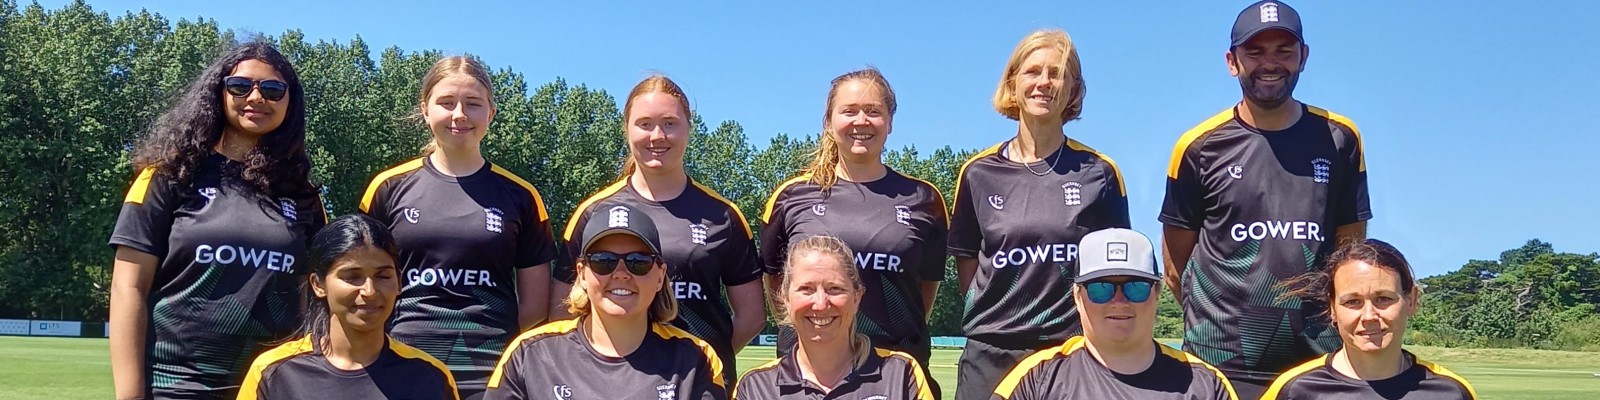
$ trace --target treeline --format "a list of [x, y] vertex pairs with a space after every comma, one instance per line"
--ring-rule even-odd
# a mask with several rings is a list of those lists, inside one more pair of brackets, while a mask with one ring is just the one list
[[[148, 11], [112, 16], [78, 1], [55, 10], [0, 0], [0, 193], [0, 318], [39, 318], [96, 321], [105, 319], [112, 252], [105, 244], [132, 173], [128, 160], [131, 148], [187, 82], [224, 49], [242, 38], [210, 19], [172, 21]], [[407, 118], [416, 111], [421, 75], [442, 53], [385, 48], [376, 55], [359, 36], [345, 43], [309, 39], [292, 29], [273, 38], [281, 51], [292, 60], [304, 82], [314, 183], [324, 186], [326, 205], [335, 216], [353, 212], [367, 182], [378, 171], [418, 155], [428, 135], [419, 123]], [[1600, 262], [1595, 254], [1554, 253], [1548, 243], [1534, 241], [1493, 261], [1474, 261], [1455, 272], [1425, 279], [1424, 305], [1408, 339], [1418, 343], [1463, 346], [1523, 346], [1600, 350]], [[618, 177], [623, 149], [618, 103], [611, 94], [558, 80], [533, 87], [512, 68], [500, 68], [493, 74], [498, 113], [483, 149], [487, 157], [538, 186], [557, 227], [563, 226], [579, 200]], [[778, 134], [758, 148], [734, 120], [711, 125], [696, 118], [686, 162], [692, 176], [737, 203], [753, 225], [758, 223], [768, 193], [809, 163], [815, 134]], [[926, 154], [909, 146], [885, 153], [885, 161], [899, 171], [928, 180], [950, 198], [957, 170], [972, 151], [943, 147]], [[951, 262], [937, 300], [931, 326], [933, 335], [958, 335], [962, 307]], [[1157, 337], [1181, 337], [1182, 310], [1163, 295]]]

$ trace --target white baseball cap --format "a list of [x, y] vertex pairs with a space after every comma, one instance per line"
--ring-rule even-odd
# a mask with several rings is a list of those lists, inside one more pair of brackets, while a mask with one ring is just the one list
[[1161, 269], [1156, 261], [1152, 243], [1146, 236], [1134, 230], [1119, 228], [1110, 228], [1089, 233], [1081, 239], [1079, 246], [1078, 272], [1076, 278], [1079, 282], [1111, 276], [1129, 276], [1161, 281]]

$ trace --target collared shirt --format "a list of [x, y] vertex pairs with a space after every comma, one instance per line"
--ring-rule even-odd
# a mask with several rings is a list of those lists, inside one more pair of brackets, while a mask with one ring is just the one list
[[872, 400], [934, 400], [920, 365], [908, 354], [884, 349], [872, 348], [862, 364], [852, 371], [830, 391], [826, 391], [805, 379], [798, 364], [797, 353], [792, 353], [746, 372], [740, 379], [733, 393], [734, 400], [796, 400], [849, 399]]

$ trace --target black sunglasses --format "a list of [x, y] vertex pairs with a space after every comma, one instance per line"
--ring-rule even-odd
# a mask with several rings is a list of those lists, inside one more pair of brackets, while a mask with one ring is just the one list
[[633, 252], [622, 254], [604, 251], [585, 254], [584, 258], [587, 263], [587, 267], [595, 273], [601, 275], [608, 275], [614, 272], [618, 264], [622, 263], [629, 272], [636, 276], [643, 276], [649, 273], [654, 266], [659, 260], [659, 256], [646, 252]]
[[223, 79], [225, 90], [230, 94], [236, 97], [246, 97], [254, 90], [258, 90], [263, 98], [269, 101], [280, 101], [288, 94], [288, 84], [282, 81], [270, 79], [260, 80], [253, 80], [249, 78], [237, 76], [230, 76]]

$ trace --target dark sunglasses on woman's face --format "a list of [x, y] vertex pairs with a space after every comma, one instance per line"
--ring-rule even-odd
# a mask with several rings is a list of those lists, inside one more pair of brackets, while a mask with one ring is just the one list
[[1142, 303], [1150, 299], [1152, 292], [1153, 282], [1146, 280], [1131, 280], [1119, 283], [1105, 281], [1092, 281], [1083, 283], [1089, 301], [1095, 304], [1107, 304], [1114, 298], [1119, 285], [1125, 298], [1132, 303]]
[[224, 77], [223, 83], [226, 91], [230, 94], [236, 97], [246, 97], [254, 90], [258, 90], [263, 98], [269, 101], [278, 101], [284, 98], [287, 94], [288, 90], [288, 86], [285, 82], [271, 79], [259, 80], [253, 80], [249, 78], [237, 76]]
[[601, 275], [608, 275], [615, 271], [620, 261], [630, 273], [636, 276], [643, 276], [649, 273], [659, 259], [656, 255], [646, 252], [632, 252], [624, 254], [620, 254], [604, 251], [585, 254], [584, 258], [587, 263], [587, 267], [595, 273]]

